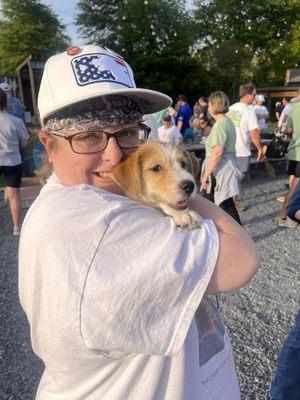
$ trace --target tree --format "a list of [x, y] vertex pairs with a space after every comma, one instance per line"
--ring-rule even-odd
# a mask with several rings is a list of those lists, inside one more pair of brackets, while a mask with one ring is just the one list
[[44, 59], [53, 54], [66, 48], [69, 39], [64, 33], [65, 28], [56, 15], [49, 6], [41, 4], [39, 0], [1, 0], [1, 12], [3, 17], [0, 21], [0, 75], [6, 75], [14, 73], [16, 67], [30, 52], [36, 59]]
[[[299, 24], [296, 17], [299, 13], [300, 0], [266, 0], [262, 1], [238, 0], [195, 0], [195, 20], [200, 21], [205, 21], [205, 25], [200, 23], [198, 27], [200, 38], [199, 44], [201, 48], [200, 56], [206, 65], [212, 65], [231, 80], [233, 87], [244, 79], [252, 80], [257, 84], [265, 85], [282, 83], [287, 68], [295, 66], [300, 57], [298, 43], [296, 39], [299, 34]], [[294, 51], [291, 51], [292, 42]]]
[[185, 2], [181, 0], [125, 0], [121, 2], [117, 0], [80, 0], [77, 5], [79, 12], [76, 18], [76, 23], [79, 27], [79, 31], [86, 40], [111, 48], [125, 58], [130, 64], [135, 72], [135, 78], [138, 85], [164, 91], [173, 96], [177, 96], [184, 77], [182, 72], [185, 64], [190, 62], [191, 57], [190, 52], [195, 41], [195, 35], [194, 24], [189, 13], [185, 9]]

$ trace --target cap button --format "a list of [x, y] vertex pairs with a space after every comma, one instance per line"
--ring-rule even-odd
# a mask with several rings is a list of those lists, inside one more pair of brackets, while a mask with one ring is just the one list
[[69, 47], [68, 46], [67, 53], [68, 55], [73, 56], [79, 54], [81, 50], [79, 46], [75, 46], [73, 45]]

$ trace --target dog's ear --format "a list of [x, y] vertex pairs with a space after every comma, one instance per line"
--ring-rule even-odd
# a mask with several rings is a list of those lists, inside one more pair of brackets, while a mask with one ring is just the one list
[[193, 175], [196, 180], [197, 180], [198, 177], [200, 172], [200, 163], [198, 159], [193, 152], [188, 152], [190, 151], [183, 150], [183, 157], [186, 162], [187, 170], [187, 171]]
[[126, 194], [131, 198], [135, 200], [140, 200], [141, 196], [141, 168], [142, 156], [138, 150], [129, 155], [127, 158], [116, 166], [113, 171], [112, 176], [115, 182], [126, 191]]

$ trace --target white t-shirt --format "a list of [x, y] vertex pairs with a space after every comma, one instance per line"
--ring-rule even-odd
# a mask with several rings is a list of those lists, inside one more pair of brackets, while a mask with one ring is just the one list
[[158, 138], [160, 142], [176, 144], [179, 144], [182, 139], [182, 136], [179, 130], [176, 125], [171, 125], [170, 127], [166, 128], [163, 126], [159, 127], [158, 130]]
[[30, 324], [32, 345], [35, 352], [44, 362], [45, 368], [37, 393], [37, 400], [217, 400], [239, 400], [240, 395], [229, 338], [215, 308], [204, 294], [214, 269], [218, 254], [218, 234], [212, 221], [205, 220], [201, 228], [191, 231], [177, 227], [172, 219], [163, 215], [158, 211], [127, 199], [87, 185], [64, 187], [53, 174], [27, 213], [22, 229], [19, 252], [19, 287], [20, 299]]
[[[255, 112], [257, 116], [260, 115], [269, 115], [269, 113], [266, 107], [262, 105], [258, 105], [258, 104], [254, 106]], [[267, 130], [268, 126], [265, 118], [257, 118], [257, 121], [259, 126], [259, 130], [262, 132]]]
[[18, 165], [22, 163], [20, 152], [20, 141], [25, 141], [29, 139], [29, 135], [25, 125], [21, 119], [11, 115], [6, 112], [0, 112], [0, 166], [13, 166]]
[[236, 157], [246, 157], [251, 155], [251, 140], [249, 132], [253, 130], [258, 129], [258, 124], [256, 116], [254, 110], [250, 109], [248, 105], [244, 103], [238, 102], [229, 107], [229, 111], [227, 115], [232, 121], [236, 129]]

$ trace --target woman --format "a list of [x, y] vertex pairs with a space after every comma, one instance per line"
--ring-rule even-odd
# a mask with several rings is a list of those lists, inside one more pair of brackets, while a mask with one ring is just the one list
[[202, 114], [199, 118], [199, 127], [201, 128], [202, 134], [202, 140], [204, 144], [206, 140], [211, 131], [212, 127], [211, 128], [210, 122], [208, 119], [208, 117]]
[[[44, 362], [45, 368], [37, 393], [36, 400], [139, 400], [142, 396], [144, 400], [239, 400], [240, 396], [229, 338], [216, 310], [207, 295], [235, 289], [245, 284], [255, 273], [259, 264], [254, 244], [244, 229], [213, 204], [198, 196], [189, 205], [207, 220], [196, 230], [178, 229], [172, 220], [153, 208], [128, 200], [109, 175], [125, 156], [147, 138], [148, 132], [142, 122], [143, 115], [164, 109], [171, 103], [170, 98], [160, 93], [135, 87], [132, 70], [126, 62], [110, 51], [96, 46], [73, 47], [66, 52], [51, 57], [46, 64], [40, 88], [38, 103], [43, 127], [40, 136], [53, 166], [54, 172], [29, 210], [22, 228], [19, 257], [19, 283], [21, 303], [28, 318], [34, 351]], [[149, 177], [159, 171], [155, 165], [144, 165], [141, 158], [139, 168], [146, 168]], [[243, 269], [235, 262], [243, 258]], [[86, 75], [96, 69], [98, 73]]]
[[162, 126], [158, 128], [158, 140], [161, 142], [166, 143], [170, 143], [174, 145], [180, 144], [182, 141], [182, 136], [178, 128], [173, 124], [172, 123], [172, 116], [168, 114], [167, 114], [163, 116]]
[[[206, 156], [202, 167], [201, 188], [202, 190], [210, 191], [213, 195], [214, 202], [235, 219], [239, 224], [241, 222], [232, 197], [238, 194], [240, 185], [241, 175], [236, 165], [235, 147], [236, 135], [235, 127], [229, 118], [224, 114], [228, 112], [229, 106], [229, 101], [225, 93], [219, 91], [211, 94], [209, 98], [208, 107], [208, 111], [215, 121], [210, 133], [205, 142]], [[215, 187], [208, 190], [208, 182], [211, 174], [215, 180]]]
[[13, 223], [13, 235], [18, 236], [20, 233], [21, 219], [20, 221], [21, 201], [20, 190], [22, 175], [22, 163], [20, 151], [20, 144], [24, 149], [27, 146], [29, 137], [27, 130], [24, 123], [21, 119], [7, 113], [7, 95], [0, 87], [0, 175], [3, 175], [6, 186], [5, 191], [5, 195], [9, 203], [10, 211]]

